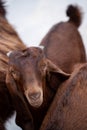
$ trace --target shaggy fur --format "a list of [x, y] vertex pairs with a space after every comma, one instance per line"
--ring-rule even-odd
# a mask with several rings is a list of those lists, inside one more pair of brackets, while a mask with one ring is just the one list
[[[2, 17], [2, 15], [0, 15], [0, 72], [6, 72], [7, 65], [8, 61], [7, 52], [14, 50], [19, 50], [21, 47], [21, 49], [25, 49], [26, 47], [25, 46], [19, 37], [17, 33], [14, 29], [9, 23], [6, 18], [7, 17]], [[1, 5], [2, 9], [3, 10], [4, 10], [3, 5]]]
[[11, 99], [11, 98], [7, 89], [5, 82], [6, 72], [8, 68], [8, 61], [7, 52], [14, 50], [25, 49], [26, 47], [20, 39], [18, 35], [12, 26], [11, 26], [6, 18], [6, 11], [4, 7], [4, 2], [1, 0], [0, 1], [0, 130], [5, 130], [4, 125], [5, 121], [12, 115], [14, 110], [13, 105]]

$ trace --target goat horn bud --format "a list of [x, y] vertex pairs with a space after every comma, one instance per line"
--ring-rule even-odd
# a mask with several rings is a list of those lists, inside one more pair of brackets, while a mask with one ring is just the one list
[[44, 48], [45, 47], [41, 45], [37, 46], [43, 50]]
[[8, 57], [11, 55], [12, 51], [9, 51], [7, 54]]

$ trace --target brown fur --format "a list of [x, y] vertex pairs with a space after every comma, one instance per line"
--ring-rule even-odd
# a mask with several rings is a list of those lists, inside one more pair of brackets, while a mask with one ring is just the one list
[[71, 73], [73, 69], [74, 64], [78, 63], [82, 63], [86, 62], [86, 56], [84, 47], [81, 36], [80, 35], [77, 29], [77, 27], [81, 24], [82, 18], [81, 20], [82, 15], [81, 12], [77, 6], [70, 5], [67, 10], [67, 15], [69, 16], [69, 20], [66, 22], [62, 22], [58, 23], [52, 27], [45, 37], [44, 36], [43, 40], [42, 40], [40, 45], [43, 45], [45, 47], [44, 50], [45, 53], [48, 59], [49, 58], [54, 63], [61, 68], [64, 72]]
[[[38, 130], [41, 125], [41, 123], [43, 119], [46, 114], [47, 110], [51, 103], [57, 89], [61, 83], [68, 79], [70, 75], [66, 73], [65, 73], [59, 68], [46, 58], [43, 52], [40, 48], [31, 47], [23, 51], [14, 51], [10, 54], [9, 61], [9, 68], [6, 76], [6, 80], [7, 86], [12, 98], [17, 115], [16, 122], [19, 115], [19, 120], [17, 120], [21, 122], [17, 122], [18, 125], [23, 128], [23, 126], [25, 123], [25, 118], [27, 123], [33, 123], [31, 122], [33, 118], [34, 127], [35, 125], [35, 130]], [[29, 122], [29, 114], [26, 115], [24, 112], [29, 113], [28, 110], [30, 110], [30, 114], [31, 113], [30, 117], [31, 119]], [[27, 104], [27, 109], [26, 107]], [[21, 107], [21, 112], [20, 110]], [[22, 116], [21, 114], [22, 111]], [[43, 101], [42, 99], [43, 97]], [[25, 105], [24, 103], [25, 101]], [[25, 108], [25, 112], [24, 110]]]
[[25, 49], [26, 47], [20, 39], [18, 35], [12, 26], [11, 26], [6, 18], [6, 11], [4, 7], [4, 2], [1, 0], [0, 1], [0, 130], [5, 130], [4, 125], [5, 121], [13, 114], [14, 109], [11, 99], [10, 95], [7, 89], [5, 81], [6, 73], [6, 72], [8, 68], [8, 61], [7, 52], [14, 50]]
[[[82, 20], [77, 17], [78, 20], [74, 20], [72, 19], [67, 22], [56, 24], [46, 36], [43, 40], [41, 44], [45, 46], [44, 52], [40, 50], [42, 49], [36, 48], [30, 48], [26, 50], [22, 51], [17, 51], [12, 53], [9, 58], [10, 59], [9, 64], [9, 68], [6, 77], [6, 81], [8, 89], [12, 98], [15, 109], [17, 113], [17, 117], [16, 120], [18, 125], [22, 128], [26, 130], [34, 123], [35, 129], [38, 130], [41, 125], [41, 123], [50, 105], [58, 87], [63, 82], [68, 78], [69, 78], [69, 75], [64, 72], [66, 72], [71, 73], [74, 65], [77, 63], [85, 62], [86, 60], [85, 56], [85, 52], [81, 37], [77, 30], [77, 27], [75, 22], [79, 21], [79, 25], [81, 21]], [[22, 114], [21, 116], [20, 107], [23, 114], [23, 117]], [[26, 124], [29, 125], [26, 129]], [[79, 13], [79, 11], [76, 6], [77, 11], [78, 10]], [[73, 12], [71, 11], [70, 15]], [[56, 65], [52, 64], [55, 63]], [[46, 54], [46, 56], [43, 55]], [[76, 10], [75, 13], [77, 12]], [[74, 49], [74, 54], [73, 52]], [[30, 114], [30, 119], [29, 117]], [[32, 121], [33, 118], [33, 122]]]
[[8, 61], [8, 58], [6, 54], [7, 54], [7, 52], [14, 50], [19, 50], [21, 47], [21, 49], [25, 49], [26, 47], [21, 40], [16, 32], [13, 28], [8, 22], [5, 16], [5, 18], [2, 17], [2, 14], [0, 17], [0, 72], [6, 72], [7, 65]]
[[86, 64], [78, 65], [74, 70], [71, 76], [66, 82], [67, 83], [62, 84], [58, 90], [54, 99], [53, 103], [52, 103], [50, 108], [43, 122], [40, 130], [87, 130], [87, 62]]

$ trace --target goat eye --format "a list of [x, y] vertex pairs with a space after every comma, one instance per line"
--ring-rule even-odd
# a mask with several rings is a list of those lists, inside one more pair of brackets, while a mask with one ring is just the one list
[[13, 70], [11, 70], [11, 74], [15, 74], [15, 71]]
[[11, 70], [11, 74], [13, 77], [13, 78], [17, 80], [18, 78], [19, 80], [20, 75], [19, 77], [19, 72], [17, 72], [13, 70]]
[[14, 76], [16, 76], [16, 72], [12, 70], [11, 69], [11, 74]]
[[45, 68], [46, 66], [46, 64], [42, 64], [42, 67]]

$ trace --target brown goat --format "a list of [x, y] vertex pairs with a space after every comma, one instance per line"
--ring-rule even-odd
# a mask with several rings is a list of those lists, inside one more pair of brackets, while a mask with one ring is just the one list
[[7, 52], [14, 50], [25, 49], [26, 47], [20, 39], [18, 35], [14, 29], [9, 23], [6, 18], [6, 11], [4, 7], [4, 2], [1, 0], [0, 1], [0, 130], [5, 130], [4, 125], [5, 121], [13, 114], [14, 109], [12, 101], [8, 90], [6, 86], [5, 80], [6, 76], [6, 72], [8, 68], [8, 59]]
[[[24, 115], [26, 116], [25, 118], [27, 122], [29, 123], [29, 119], [28, 122], [26, 117], [30, 115], [22, 114], [25, 112], [24, 109], [26, 110], [26, 114], [29, 109], [31, 114], [30, 118], [32, 114], [32, 118], [34, 122], [35, 130], [38, 130], [40, 127], [44, 117], [46, 114], [48, 108], [52, 100], [59, 85], [64, 81], [69, 78], [70, 75], [64, 72], [50, 61], [45, 56], [43, 52], [40, 48], [31, 47], [23, 51], [14, 51], [10, 54], [9, 59], [9, 66], [8, 71], [6, 76], [6, 80], [7, 86], [11, 95], [17, 115], [16, 119], [20, 119], [21, 122], [17, 122], [18, 125], [23, 128], [22, 125], [23, 125], [23, 121]], [[27, 104], [27, 109], [26, 107]], [[20, 110], [21, 107], [21, 112]], [[30, 122], [31, 124], [31, 119]], [[24, 103], [25, 101], [25, 105]]]
[[[59, 46], [59, 41], [58, 44], [58, 50], [52, 49], [57, 47], [53, 47], [56, 42], [52, 42], [52, 44], [48, 43], [46, 45], [44, 51], [38, 48], [30, 48], [23, 51], [18, 51], [11, 53], [9, 59], [10, 59], [9, 63], [9, 67], [6, 78], [6, 83], [13, 101], [14, 106], [17, 113], [17, 116], [16, 121], [18, 125], [24, 129], [29, 122], [29, 114], [30, 114], [30, 124], [32, 124], [32, 118], [34, 122], [35, 129], [38, 130], [41, 125], [41, 123], [47, 111], [48, 107], [49, 107], [59, 85], [64, 81], [71, 75], [67, 74], [69, 71], [71, 74], [74, 64], [87, 61], [86, 60], [84, 47], [80, 36], [75, 25], [79, 26], [81, 20], [81, 16], [80, 12], [77, 7], [75, 7], [69, 6], [67, 13], [68, 11], [70, 17], [70, 21], [60, 24], [59, 23], [58, 29], [58, 33], [60, 37], [59, 40], [61, 44]], [[49, 50], [49, 46], [51, 47], [51, 45], [52, 45], [51, 51], [50, 52], [51, 54], [50, 57], [46, 50]], [[57, 26], [55, 26], [54, 31], [51, 32], [55, 35], [55, 29], [57, 29]], [[75, 11], [74, 12], [75, 17], [72, 16], [73, 12], [71, 11]], [[23, 111], [23, 116], [21, 114], [20, 109], [21, 108], [22, 113]], [[49, 35], [49, 38], [51, 42], [51, 35]], [[52, 55], [52, 58], [56, 60], [54, 61], [50, 58]], [[26, 118], [26, 125], [24, 125], [25, 120]], [[53, 56], [53, 55], [55, 51], [56, 55], [55, 57], [55, 55]], [[29, 113], [28, 114], [24, 113], [25, 111]], [[74, 54], [72, 51], [74, 48]], [[54, 62], [53, 63], [50, 61], [52, 60]], [[54, 36], [55, 40], [57, 41], [57, 40]], [[52, 64], [54, 63], [57, 65]], [[66, 37], [63, 36], [67, 35], [66, 36]], [[46, 54], [46, 56], [43, 55]], [[25, 119], [22, 118], [26, 117], [25, 118]], [[27, 129], [29, 129], [28, 126]], [[75, 16], [80, 16], [78, 17]], [[30, 113], [29, 112], [30, 109]]]
[[80, 65], [79, 65], [76, 67], [71, 76], [66, 82], [61, 85], [56, 94], [48, 112], [44, 120], [40, 129], [41, 130], [87, 130], [87, 63], [84, 64]]
[[80, 35], [77, 29], [80, 25], [82, 20], [82, 15], [79, 8], [76, 6], [70, 5], [67, 9], [66, 13], [69, 18], [70, 19], [66, 22], [62, 22], [58, 23], [51, 28], [51, 29], [43, 39], [40, 45], [43, 45], [44, 47], [44, 51], [48, 59], [49, 59], [63, 70], [64, 72], [71, 73], [73, 69], [73, 65], [80, 62], [82, 63], [86, 61], [86, 56], [84, 47], [81, 36]]

